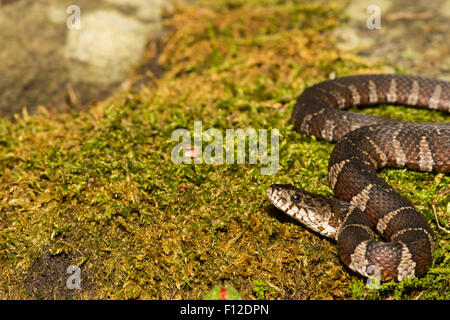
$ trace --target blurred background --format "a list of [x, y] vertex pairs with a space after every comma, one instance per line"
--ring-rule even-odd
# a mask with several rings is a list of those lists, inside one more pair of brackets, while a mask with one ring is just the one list
[[[15, 113], [21, 113], [24, 106], [31, 115], [39, 105], [45, 106], [50, 112], [58, 112], [82, 109], [118, 90], [128, 89], [136, 80], [138, 74], [159, 77], [163, 71], [156, 62], [165, 32], [164, 17], [171, 14], [174, 4], [187, 1], [170, 2], [165, 0], [85, 0], [73, 1], [51, 0], [2, 0], [0, 7], [0, 116], [11, 119]], [[450, 81], [450, 41], [448, 35], [450, 31], [450, 0], [356, 0], [352, 1], [334, 1], [347, 7], [340, 16], [342, 24], [333, 31], [340, 49], [351, 51], [368, 60], [378, 61], [392, 69], [386, 71], [405, 70], [411, 73], [433, 76]], [[371, 30], [367, 25], [370, 14], [367, 10], [370, 5], [379, 7], [380, 25]], [[196, 1], [200, 5], [212, 1]], [[237, 1], [228, 1], [231, 6]]]

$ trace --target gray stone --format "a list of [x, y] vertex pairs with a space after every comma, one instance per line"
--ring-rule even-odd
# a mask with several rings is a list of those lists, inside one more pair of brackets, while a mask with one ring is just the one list
[[[163, 31], [161, 14], [167, 1], [161, 0], [79, 0], [75, 2], [68, 0], [15, 0], [0, 5], [0, 103], [0, 114], [4, 117], [11, 117], [15, 113], [21, 113], [22, 107], [27, 107], [29, 113], [33, 113], [40, 104], [55, 112], [66, 111], [73, 107], [78, 108], [86, 105], [91, 101], [103, 99], [117, 89], [132, 74], [131, 67], [139, 65], [146, 45], [150, 41], [161, 36]], [[80, 28], [74, 30], [75, 12], [66, 10], [75, 3], [80, 12]]]

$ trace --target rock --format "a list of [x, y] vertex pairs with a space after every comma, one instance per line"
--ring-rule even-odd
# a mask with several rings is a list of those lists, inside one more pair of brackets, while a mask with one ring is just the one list
[[92, 101], [103, 99], [119, 88], [120, 84], [127, 80], [132, 74], [131, 66], [139, 65], [147, 43], [160, 37], [164, 29], [161, 22], [163, 9], [166, 4], [166, 0], [78, 0], [74, 6], [73, 2], [57, 0], [43, 0], [39, 1], [27, 0], [1, 1], [0, 20], [0, 83], [0, 115], [11, 119], [14, 113], [20, 113], [25, 106], [31, 115], [39, 105], [43, 105], [53, 112], [59, 112], [88, 105]]

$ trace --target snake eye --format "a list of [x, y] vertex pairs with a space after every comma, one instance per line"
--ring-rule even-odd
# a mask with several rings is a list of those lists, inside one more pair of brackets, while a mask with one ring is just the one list
[[299, 201], [301, 197], [299, 193], [295, 193], [291, 195], [291, 201], [296, 202], [298, 202]]

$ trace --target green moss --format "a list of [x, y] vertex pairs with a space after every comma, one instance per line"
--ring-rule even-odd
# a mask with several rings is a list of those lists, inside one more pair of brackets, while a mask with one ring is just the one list
[[262, 300], [266, 299], [266, 294], [269, 290], [269, 287], [264, 281], [260, 280], [253, 280], [253, 290], [255, 294], [257, 299]]
[[[93, 285], [73, 294], [73, 298], [140, 299], [201, 299], [216, 283], [235, 288], [244, 299], [394, 299], [448, 299], [449, 237], [437, 228], [432, 206], [436, 208], [439, 223], [448, 229], [448, 176], [399, 170], [385, 170], [380, 174], [416, 205], [430, 223], [436, 238], [435, 257], [430, 271], [422, 278], [398, 284], [383, 284], [378, 291], [368, 290], [361, 278], [348, 272], [339, 260], [334, 243], [314, 234], [273, 208], [264, 191], [271, 183], [292, 183], [318, 193], [332, 195], [327, 180], [327, 164], [333, 145], [295, 132], [288, 122], [295, 99], [305, 87], [326, 79], [332, 70], [339, 76], [377, 69], [355, 57], [338, 51], [329, 37], [331, 29], [338, 25], [341, 6], [335, 2], [253, 1], [210, 1], [201, 9], [191, 6], [177, 8], [168, 21], [171, 25], [160, 60], [166, 73], [152, 85], [118, 95], [81, 114], [51, 115], [42, 109], [38, 115], [18, 117], [16, 123], [0, 120], [0, 298], [34, 298], [33, 290], [25, 279], [33, 279], [33, 263], [49, 255], [62, 256], [81, 266], [81, 274], [88, 274]], [[203, 129], [215, 128], [224, 133], [231, 128], [280, 129], [280, 169], [275, 175], [260, 175], [261, 164], [225, 165], [175, 165], [171, 159], [171, 150], [178, 143], [170, 138], [176, 128], [186, 128], [192, 132], [195, 120], [202, 120]], [[360, 112], [424, 121], [447, 121], [449, 116], [427, 111], [384, 106]]]

